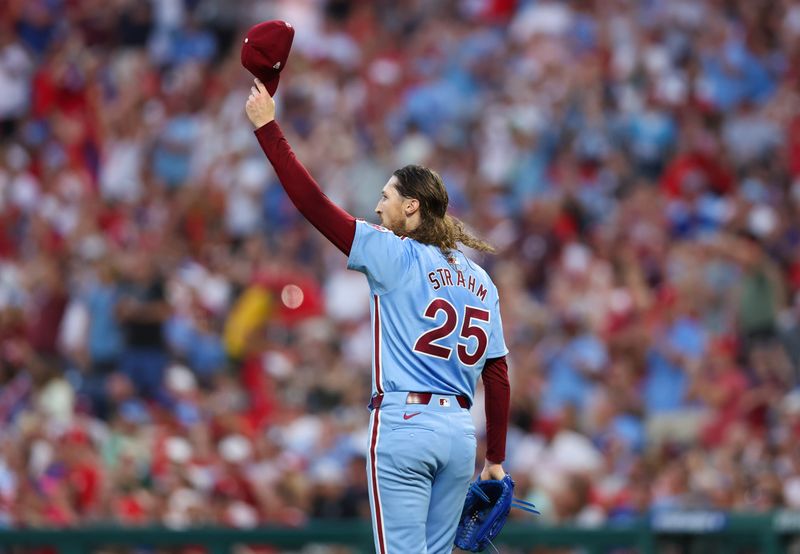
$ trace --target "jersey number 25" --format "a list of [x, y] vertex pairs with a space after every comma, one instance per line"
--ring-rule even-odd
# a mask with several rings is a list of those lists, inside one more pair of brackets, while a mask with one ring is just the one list
[[[424, 313], [424, 317], [435, 321], [439, 312], [444, 312], [445, 316], [444, 322], [438, 326], [424, 333], [416, 340], [413, 350], [419, 353], [443, 359], [449, 360], [453, 349], [436, 343], [439, 339], [444, 339], [452, 334], [458, 325], [459, 318], [456, 308], [448, 301], [442, 298], [436, 298], [429, 303]], [[483, 357], [488, 345], [488, 334], [482, 327], [473, 324], [473, 319], [489, 323], [490, 317], [490, 311], [466, 305], [464, 311], [459, 336], [465, 343], [458, 342], [456, 349], [458, 358], [463, 365], [473, 366]], [[478, 341], [474, 352], [468, 353], [468, 341], [472, 336]]]

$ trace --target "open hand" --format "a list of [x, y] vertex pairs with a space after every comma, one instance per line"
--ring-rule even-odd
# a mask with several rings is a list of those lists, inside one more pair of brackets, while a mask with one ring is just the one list
[[246, 103], [245, 110], [249, 119], [256, 129], [259, 128], [273, 120], [275, 115], [275, 104], [273, 98], [270, 96], [262, 82], [257, 77], [254, 81], [255, 85], [251, 87], [251, 93]]

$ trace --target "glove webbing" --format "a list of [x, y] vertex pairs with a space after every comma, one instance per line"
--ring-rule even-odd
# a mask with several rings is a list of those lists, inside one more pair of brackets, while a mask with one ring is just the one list
[[[511, 506], [534, 514], [540, 515], [540, 511], [536, 510], [534, 504], [524, 500], [516, 498], [512, 498]], [[471, 490], [486, 502], [491, 502], [488, 496], [475, 481], [470, 486]]]

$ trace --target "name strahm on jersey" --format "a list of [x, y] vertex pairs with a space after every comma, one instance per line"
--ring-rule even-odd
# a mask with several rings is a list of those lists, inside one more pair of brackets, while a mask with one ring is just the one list
[[428, 279], [431, 284], [434, 291], [438, 290], [443, 287], [448, 287], [457, 286], [465, 288], [471, 292], [481, 300], [485, 302], [487, 291], [483, 284], [477, 283], [475, 277], [471, 275], [465, 279], [462, 271], [455, 271], [456, 275], [456, 280], [454, 284], [453, 279], [453, 271], [448, 268], [438, 268], [428, 274]]

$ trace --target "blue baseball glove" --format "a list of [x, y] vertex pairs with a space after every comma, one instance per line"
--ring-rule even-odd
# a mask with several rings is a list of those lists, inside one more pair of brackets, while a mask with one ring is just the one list
[[482, 552], [501, 531], [505, 523], [511, 508], [515, 507], [532, 513], [539, 514], [534, 505], [528, 502], [513, 498], [515, 484], [510, 475], [506, 475], [502, 480], [476, 480], [471, 484], [467, 494], [456, 534], [455, 545], [460, 549], [472, 552]]

